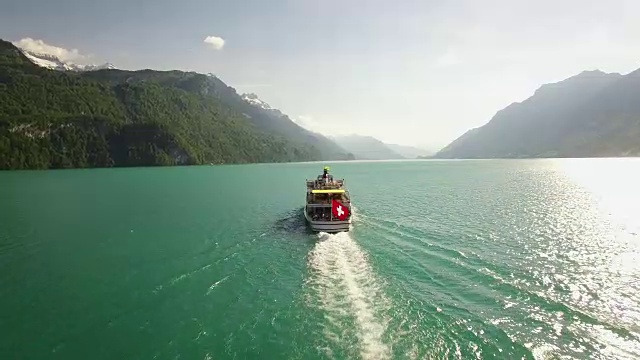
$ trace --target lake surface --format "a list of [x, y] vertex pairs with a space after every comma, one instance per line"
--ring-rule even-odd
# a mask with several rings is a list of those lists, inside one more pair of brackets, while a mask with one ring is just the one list
[[302, 215], [306, 179], [318, 175], [325, 163], [14, 172], [0, 172], [0, 359], [290, 359], [559, 358], [620, 359], [640, 357], [640, 159], [565, 159], [557, 160], [429, 161], [329, 163], [335, 176], [346, 180], [355, 206], [353, 231], [335, 235], [308, 233]]

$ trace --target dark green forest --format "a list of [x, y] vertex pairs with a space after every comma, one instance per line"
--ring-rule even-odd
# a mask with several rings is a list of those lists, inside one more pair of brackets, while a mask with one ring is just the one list
[[334, 151], [321, 137], [302, 129], [286, 118], [279, 119], [282, 123], [274, 125], [273, 114], [263, 114], [242, 101], [235, 91], [213, 76], [177, 71], [162, 72], [149, 70], [138, 71], [104, 70], [81, 73], [55, 71], [39, 67], [32, 63], [11, 43], [0, 40], [0, 169], [34, 169], [133, 166], [152, 166], [303, 161], [353, 158], [344, 151]]

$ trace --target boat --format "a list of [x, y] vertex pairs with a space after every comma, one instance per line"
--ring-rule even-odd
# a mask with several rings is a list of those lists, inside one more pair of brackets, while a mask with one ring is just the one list
[[325, 167], [322, 175], [318, 175], [316, 179], [311, 180], [307, 179], [306, 184], [307, 189], [306, 196], [306, 204], [304, 208], [304, 215], [307, 222], [313, 231], [320, 232], [335, 233], [349, 231], [351, 226], [352, 213], [351, 208], [351, 201], [348, 189], [346, 189], [344, 179], [334, 180], [333, 176], [328, 174], [330, 167]]

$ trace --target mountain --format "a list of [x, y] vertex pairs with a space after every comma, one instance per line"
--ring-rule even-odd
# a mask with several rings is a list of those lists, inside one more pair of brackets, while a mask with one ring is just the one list
[[78, 72], [83, 71], [89, 71], [105, 69], [115, 69], [115, 65], [108, 63], [97, 65], [81, 65], [63, 61], [55, 56], [47, 54], [41, 54], [24, 49], [20, 49], [22, 52], [30, 61], [39, 66], [54, 70], [63, 71], [74, 71]]
[[369, 136], [353, 135], [347, 135], [345, 136], [335, 136], [331, 137], [336, 143], [354, 155], [356, 159], [369, 160], [378, 160], [403, 159], [404, 157], [390, 148], [386, 144], [379, 140]]
[[353, 157], [328, 139], [302, 129], [277, 110], [266, 110], [249, 103], [223, 82], [215, 76], [179, 71], [127, 71], [108, 69], [82, 72], [58, 71], [36, 65], [21, 51], [9, 42], [0, 40], [0, 169], [23, 169], [201, 164], [300, 161], [313, 161]]
[[531, 97], [520, 103], [514, 103], [499, 112], [484, 126], [470, 130], [438, 152], [434, 157], [441, 158], [502, 158], [636, 156], [640, 155], [640, 76], [640, 69], [624, 76], [616, 73], [608, 74], [597, 70], [584, 72], [557, 83], [543, 85]]
[[429, 156], [434, 154], [434, 151], [429, 150], [411, 146], [402, 145], [385, 143], [387, 147], [396, 153], [406, 158], [411, 159], [416, 159], [414, 158]]
[[349, 160], [355, 157], [329, 139], [319, 134], [306, 130], [294, 122], [279, 110], [273, 108], [253, 94], [239, 95], [235, 89], [229, 86], [216, 76], [212, 74], [187, 73], [179, 71], [161, 72], [150, 70], [142, 70], [140, 71], [97, 71], [87, 72], [82, 75], [90, 78], [115, 84], [123, 82], [134, 83], [155, 82], [165, 86], [172, 86], [200, 96], [212, 98], [231, 107], [242, 116], [258, 130], [266, 134], [284, 137], [300, 146], [308, 148], [318, 160]]
[[[277, 133], [318, 148], [323, 159], [342, 160], [352, 160], [356, 157], [348, 151], [332, 140], [320, 134], [308, 130], [300, 126], [279, 110], [272, 107], [266, 102], [262, 100], [255, 94], [242, 94], [240, 98], [246, 103], [250, 105], [250, 108], [244, 107], [245, 115], [258, 127], [268, 132], [272, 132]], [[232, 97], [236, 94], [234, 89], [233, 94], [227, 94], [226, 97]]]

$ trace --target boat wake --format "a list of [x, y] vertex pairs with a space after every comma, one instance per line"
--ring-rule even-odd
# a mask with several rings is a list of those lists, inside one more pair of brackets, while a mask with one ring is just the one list
[[309, 264], [311, 275], [308, 281], [313, 293], [311, 305], [319, 309], [323, 314], [325, 319], [324, 330], [326, 338], [340, 347], [349, 347], [353, 342], [351, 338], [359, 345], [357, 351], [363, 359], [385, 359], [391, 357], [391, 350], [383, 338], [389, 322], [385, 315], [390, 303], [382, 291], [382, 287], [367, 259], [367, 255], [347, 231], [335, 234], [319, 233], [319, 239], [309, 256]]

